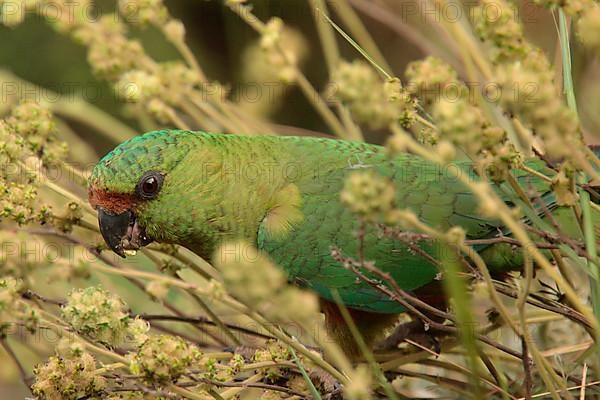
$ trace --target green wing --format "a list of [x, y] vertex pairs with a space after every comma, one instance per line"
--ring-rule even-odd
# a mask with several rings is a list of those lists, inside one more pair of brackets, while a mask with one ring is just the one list
[[[448, 166], [441, 166], [408, 154], [390, 161], [382, 147], [371, 145], [317, 139], [310, 141], [298, 141], [295, 156], [300, 173], [294, 182], [299, 188], [302, 195], [303, 222], [295, 226], [283, 239], [268, 238], [261, 224], [258, 236], [258, 246], [270, 254], [271, 258], [287, 271], [290, 281], [313, 289], [326, 299], [332, 300], [332, 290], [337, 290], [346, 306], [353, 308], [380, 313], [396, 313], [404, 311], [400, 305], [363, 281], [332, 258], [331, 246], [339, 247], [346, 256], [356, 257], [358, 243], [356, 237], [358, 219], [340, 202], [339, 195], [347, 174], [357, 169], [371, 168], [393, 180], [397, 189], [397, 203], [400, 208], [410, 208], [425, 222], [431, 226], [444, 230], [456, 225], [463, 227], [469, 238], [481, 238], [496, 235], [502, 227], [499, 222], [481, 217], [477, 212], [477, 201], [474, 195], [456, 179], [456, 171], [469, 175], [471, 179], [478, 179], [468, 163], [455, 163]], [[438, 273], [436, 265], [410, 250], [405, 243], [378, 237], [375, 227], [368, 227], [364, 245], [365, 259], [375, 261], [377, 268], [390, 274], [401, 288], [408, 291], [417, 289], [433, 281]], [[430, 241], [419, 241], [419, 248], [434, 258], [438, 258], [440, 246]], [[541, 181], [531, 181], [536, 188], [545, 190]], [[524, 173], [522, 179], [527, 179]]]

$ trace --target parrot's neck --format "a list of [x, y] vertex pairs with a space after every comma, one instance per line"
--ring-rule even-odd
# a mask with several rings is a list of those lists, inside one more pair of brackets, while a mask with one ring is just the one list
[[242, 239], [255, 243], [260, 230], [264, 235], [282, 235], [295, 222], [301, 220], [299, 191], [291, 178], [299, 172], [289, 143], [272, 137], [255, 137], [210, 135], [194, 136], [197, 141], [169, 178], [180, 180], [178, 186], [183, 188], [176, 207], [172, 207], [176, 212], [164, 216], [165, 221], [156, 224], [154, 234], [158, 241], [181, 244], [207, 260], [211, 259], [215, 250], [224, 242]]

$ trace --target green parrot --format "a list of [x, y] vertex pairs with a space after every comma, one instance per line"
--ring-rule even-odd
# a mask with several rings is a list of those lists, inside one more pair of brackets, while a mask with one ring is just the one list
[[[510, 234], [499, 221], [482, 216], [478, 211], [478, 198], [456, 179], [456, 172], [468, 174], [470, 179], [479, 180], [473, 165], [467, 161], [440, 165], [411, 154], [390, 157], [383, 146], [314, 137], [242, 136], [175, 130], [161, 130], [147, 133], [124, 142], [104, 157], [95, 167], [89, 180], [89, 201], [98, 212], [100, 231], [108, 246], [122, 257], [127, 249], [137, 249], [153, 241], [183, 245], [208, 261], [223, 242], [241, 239], [254, 243], [285, 271], [290, 282], [316, 291], [331, 330], [341, 342], [348, 341], [349, 334], [337, 310], [332, 293], [336, 291], [368, 341], [405, 311], [400, 304], [363, 281], [333, 258], [332, 246], [341, 249], [345, 255], [356, 257], [359, 244], [356, 236], [360, 221], [339, 199], [347, 175], [358, 170], [372, 170], [394, 182], [396, 207], [411, 209], [424, 223], [444, 231], [458, 225], [465, 230], [468, 239], [487, 239]], [[377, 268], [391, 276], [399, 287], [436, 306], [444, 304], [436, 261], [440, 256], [439, 245], [429, 239], [416, 242], [423, 254], [413, 251], [405, 242], [382, 237], [375, 225], [367, 225], [362, 246], [365, 259], [374, 261]], [[525, 193], [535, 189], [560, 225], [571, 235], [582, 237], [570, 207], [558, 207], [548, 182], [516, 169], [514, 174]], [[521, 268], [523, 255], [508, 243], [480, 245], [476, 248], [494, 275]], [[551, 177], [556, 173], [539, 160], [533, 159], [527, 165]], [[513, 200], [510, 190], [502, 184], [495, 189], [509, 205]]]

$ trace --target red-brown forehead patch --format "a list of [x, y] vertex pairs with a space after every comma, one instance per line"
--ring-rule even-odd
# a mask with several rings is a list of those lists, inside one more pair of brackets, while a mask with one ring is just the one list
[[88, 192], [89, 204], [95, 209], [98, 207], [115, 214], [119, 214], [128, 210], [134, 209], [139, 202], [139, 200], [136, 196], [131, 194], [113, 193], [91, 187]]

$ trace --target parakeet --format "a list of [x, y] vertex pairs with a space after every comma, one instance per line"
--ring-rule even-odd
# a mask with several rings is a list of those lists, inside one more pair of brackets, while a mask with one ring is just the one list
[[[332, 257], [332, 249], [337, 248], [350, 257], [356, 257], [359, 250], [358, 232], [360, 220], [339, 198], [346, 178], [355, 171], [374, 171], [394, 184], [394, 207], [410, 209], [426, 224], [443, 231], [455, 226], [463, 227], [467, 239], [484, 239], [510, 234], [499, 221], [481, 215], [477, 197], [455, 177], [457, 173], [466, 174], [473, 180], [480, 180], [473, 165], [467, 161], [440, 165], [411, 154], [392, 156], [382, 146], [324, 138], [268, 136], [240, 136], [176, 130], [162, 130], [147, 133], [124, 142], [99, 161], [89, 178], [89, 201], [98, 213], [100, 231], [108, 246], [123, 257], [126, 249], [137, 249], [153, 241], [180, 244], [210, 261], [215, 251], [222, 243], [240, 239], [253, 243], [285, 271], [290, 282], [315, 291], [322, 300], [323, 310], [331, 324], [336, 325], [340, 336], [344, 336], [343, 320], [337, 315], [332, 290], [336, 291], [365, 336], [369, 338], [405, 310], [399, 303], [360, 279]], [[361, 248], [363, 259], [373, 261], [378, 269], [390, 274], [399, 287], [433, 304], [442, 304], [443, 298], [437, 278], [440, 272], [434, 261], [440, 258], [439, 245], [430, 240], [418, 240], [419, 253], [410, 248], [405, 242], [384, 237], [376, 224], [366, 224]], [[576, 236], [580, 234], [571, 208], [558, 206], [548, 182], [521, 170], [514, 170], [514, 175], [525, 193], [535, 193], [566, 231]], [[523, 261], [522, 253], [508, 243], [474, 246], [494, 274], [520, 269]], [[526, 162], [529, 167], [551, 176], [556, 173], [536, 159]], [[509, 205], [514, 201], [507, 183], [494, 188]]]

